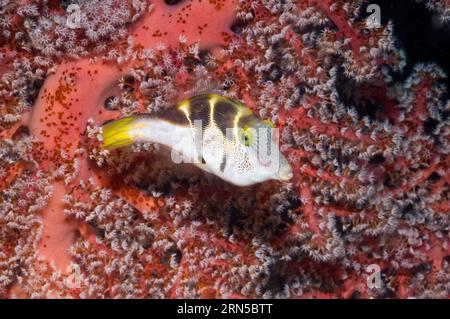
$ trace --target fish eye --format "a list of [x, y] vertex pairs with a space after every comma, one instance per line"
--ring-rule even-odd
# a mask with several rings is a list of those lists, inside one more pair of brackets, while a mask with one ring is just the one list
[[253, 136], [250, 128], [243, 128], [239, 130], [239, 135], [238, 133], [239, 140], [244, 146], [249, 147], [253, 142]]

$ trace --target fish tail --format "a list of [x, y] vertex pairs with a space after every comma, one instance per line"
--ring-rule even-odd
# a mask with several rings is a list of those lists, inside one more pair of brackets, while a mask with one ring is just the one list
[[102, 149], [114, 149], [130, 145], [136, 141], [135, 138], [136, 121], [137, 117], [135, 116], [130, 116], [110, 122], [102, 126], [102, 134], [103, 140]]

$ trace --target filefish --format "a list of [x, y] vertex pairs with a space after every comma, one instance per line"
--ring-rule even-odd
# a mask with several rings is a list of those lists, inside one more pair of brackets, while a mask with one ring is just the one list
[[292, 168], [284, 156], [279, 150], [277, 130], [269, 123], [260, 119], [244, 104], [237, 100], [215, 93], [205, 93], [188, 98], [160, 112], [153, 114], [137, 114], [110, 122], [102, 126], [103, 149], [109, 150], [124, 147], [135, 143], [146, 142], [158, 143], [171, 149], [172, 160], [177, 163], [184, 162], [193, 164], [203, 170], [215, 175], [228, 182], [238, 186], [247, 186], [269, 180], [289, 181], [293, 176]]

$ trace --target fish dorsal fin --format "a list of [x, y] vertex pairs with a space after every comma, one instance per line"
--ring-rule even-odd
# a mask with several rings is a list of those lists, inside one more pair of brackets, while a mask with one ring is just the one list
[[224, 91], [221, 88], [219, 83], [215, 77], [211, 73], [205, 72], [197, 72], [193, 79], [186, 84], [186, 89], [181, 93], [179, 97], [179, 102], [199, 95], [206, 94], [215, 93], [220, 95], [224, 95]]

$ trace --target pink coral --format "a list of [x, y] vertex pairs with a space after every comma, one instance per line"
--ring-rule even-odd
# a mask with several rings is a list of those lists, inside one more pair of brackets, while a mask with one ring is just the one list
[[[80, 29], [71, 29], [64, 24], [67, 15], [59, 1], [3, 1], [0, 61], [1, 126], [0, 175], [0, 295], [5, 297], [158, 298], [288, 297], [292, 298], [337, 297], [448, 297], [449, 176], [449, 101], [443, 101], [445, 74], [435, 64], [417, 65], [405, 81], [394, 80], [407, 61], [396, 45], [391, 23], [379, 29], [367, 29], [359, 16], [363, 3], [358, 1], [258, 1], [192, 0], [169, 6], [162, 1], [95, 1], [83, 3]], [[270, 182], [247, 188], [236, 188], [191, 168], [171, 165], [158, 145], [145, 144], [109, 153], [98, 147], [99, 126], [105, 121], [137, 112], [156, 112], [173, 104], [183, 92], [195, 86], [199, 79], [217, 82], [226, 95], [245, 101], [260, 117], [270, 119], [282, 130], [282, 147], [296, 171], [291, 183]], [[372, 289], [367, 286], [368, 266], [375, 264], [381, 268], [381, 285]]]

